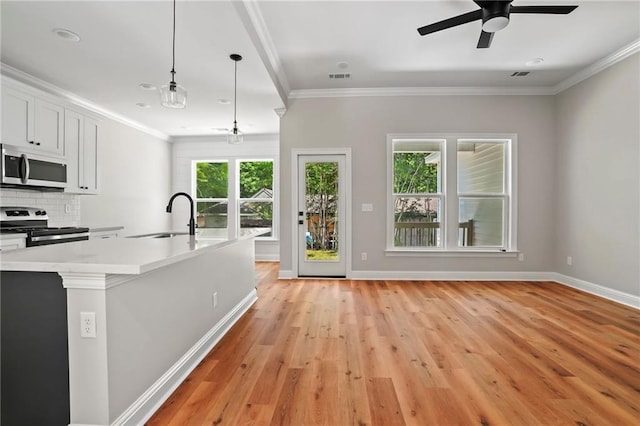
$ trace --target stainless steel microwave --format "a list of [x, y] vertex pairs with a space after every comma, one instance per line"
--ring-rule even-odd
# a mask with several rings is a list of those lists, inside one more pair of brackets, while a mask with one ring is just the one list
[[61, 190], [67, 186], [67, 164], [65, 160], [53, 157], [49, 157], [39, 154], [32, 153], [15, 146], [0, 144], [1, 154], [0, 170], [2, 186], [15, 188]]

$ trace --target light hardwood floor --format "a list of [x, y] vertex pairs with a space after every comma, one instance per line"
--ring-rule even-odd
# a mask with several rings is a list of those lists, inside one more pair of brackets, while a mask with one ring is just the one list
[[421, 282], [413, 281], [277, 280], [277, 263], [257, 263], [259, 299], [149, 421], [148, 425], [404, 425], [639, 425], [640, 419], [640, 312], [554, 283], [542, 282]]

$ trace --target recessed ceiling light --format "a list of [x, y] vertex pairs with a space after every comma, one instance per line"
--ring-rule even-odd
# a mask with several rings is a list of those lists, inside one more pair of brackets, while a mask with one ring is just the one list
[[140, 103], [136, 103], [137, 106], [141, 108], [151, 108], [151, 105], [146, 103], [138, 102]]
[[349, 66], [350, 65], [346, 62], [338, 62], [337, 65], [338, 68], [343, 69], [347, 69]]
[[530, 60], [525, 63], [526, 66], [534, 66], [540, 64], [544, 62], [544, 59], [542, 58], [535, 58], [531, 60]]
[[56, 28], [51, 31], [59, 37], [65, 40], [75, 42], [79, 42], [81, 39], [79, 35], [69, 30], [60, 28]]
[[148, 83], [143, 83], [139, 84], [139, 87], [144, 90], [150, 90], [148, 91], [156, 90], [156, 86], [152, 84]]
[[216, 101], [221, 104], [226, 105], [230, 104], [230, 100], [221, 98]]

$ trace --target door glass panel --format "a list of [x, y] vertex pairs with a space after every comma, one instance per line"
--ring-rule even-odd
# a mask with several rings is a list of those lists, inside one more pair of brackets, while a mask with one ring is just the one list
[[340, 237], [338, 231], [338, 185], [339, 179], [337, 162], [307, 162], [305, 166], [305, 195], [306, 227], [305, 232], [306, 250], [305, 261], [339, 261], [338, 246]]

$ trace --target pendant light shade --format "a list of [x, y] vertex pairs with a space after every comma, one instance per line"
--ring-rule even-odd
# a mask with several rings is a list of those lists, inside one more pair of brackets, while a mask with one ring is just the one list
[[172, 53], [172, 59], [171, 80], [168, 84], [161, 86], [160, 90], [161, 102], [162, 106], [170, 108], [185, 108], [186, 104], [187, 92], [183, 86], [179, 85], [175, 82], [175, 19], [175, 11], [176, 1], [174, 0], [173, 3], [173, 30]]
[[236, 117], [237, 107], [237, 63], [242, 60], [242, 56], [237, 54], [230, 55], [230, 59], [234, 61], [234, 114], [233, 129], [228, 133], [227, 138], [227, 142], [230, 144], [241, 144], [243, 141], [243, 136], [242, 132], [238, 129]]

